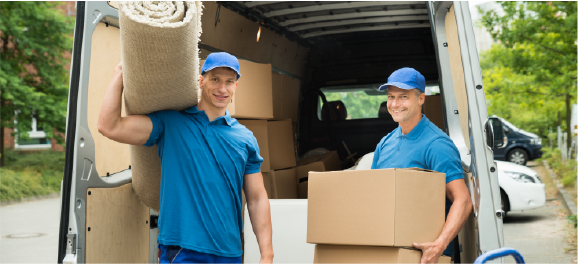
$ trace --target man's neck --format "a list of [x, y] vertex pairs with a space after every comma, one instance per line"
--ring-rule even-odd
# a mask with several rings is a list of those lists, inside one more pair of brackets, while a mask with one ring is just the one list
[[422, 117], [422, 114], [420, 113], [418, 114], [410, 119], [410, 120], [403, 122], [399, 122], [399, 126], [401, 127], [402, 135], [406, 135], [412, 131], [415, 126], [419, 123]]
[[211, 122], [218, 118], [218, 117], [225, 116], [226, 112], [226, 108], [217, 108], [203, 102], [202, 98], [199, 103], [197, 105], [197, 109], [200, 111], [204, 111], [207, 116], [209, 120], [209, 122]]

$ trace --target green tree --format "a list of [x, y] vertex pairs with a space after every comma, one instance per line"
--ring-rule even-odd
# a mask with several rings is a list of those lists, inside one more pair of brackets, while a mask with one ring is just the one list
[[[55, 132], [65, 132], [65, 125], [68, 78], [65, 66], [69, 61], [62, 56], [66, 51], [70, 52], [72, 48], [72, 36], [74, 25], [73, 19], [64, 15], [55, 7], [60, 4], [56, 2], [13, 2], [1, 1], [0, 6], [0, 42], [1, 48], [0, 67], [0, 85], [1, 89], [0, 102], [0, 138], [4, 138], [4, 127], [16, 128], [18, 137], [27, 140], [33, 114], [42, 121], [42, 128], [49, 138], [55, 138]], [[4, 164], [4, 142], [0, 139], [0, 167]], [[18, 123], [14, 122], [17, 114]]]
[[500, 2], [505, 14], [499, 15], [494, 11], [483, 12], [482, 25], [486, 27], [494, 39], [499, 40], [501, 44], [493, 46], [491, 50], [482, 55], [482, 67], [487, 96], [490, 102], [490, 112], [502, 115], [511, 115], [519, 125], [541, 131], [540, 135], [546, 134], [543, 130], [555, 122], [557, 113], [565, 109], [561, 115], [565, 117], [569, 143], [571, 139], [571, 131], [569, 127], [571, 115], [571, 103], [576, 99], [577, 51], [577, 27], [576, 2]]
[[537, 134], [543, 138], [547, 137], [549, 127], [555, 127], [557, 122], [553, 117], [557, 113], [565, 109], [565, 101], [560, 99], [561, 96], [551, 95], [545, 95], [550, 93], [550, 87], [536, 81], [536, 76], [531, 74], [519, 73], [510, 66], [511, 62], [517, 60], [520, 56], [514, 52], [500, 44], [496, 44], [488, 51], [482, 54], [481, 64], [488, 107], [488, 112], [502, 117], [523, 129]]

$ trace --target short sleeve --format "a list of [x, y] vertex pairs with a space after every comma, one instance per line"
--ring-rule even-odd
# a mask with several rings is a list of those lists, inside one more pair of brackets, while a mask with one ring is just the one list
[[256, 139], [252, 134], [250, 137], [250, 142], [248, 145], [248, 156], [245, 168], [245, 173], [243, 174], [251, 174], [256, 173], [261, 171], [261, 163], [263, 162], [263, 158], [260, 156], [259, 147]]
[[438, 138], [431, 143], [428, 147], [426, 153], [426, 162], [429, 169], [446, 174], [446, 184], [454, 180], [460, 179], [464, 179], [464, 171], [461, 165], [461, 161], [459, 152], [457, 148], [450, 139], [443, 138]]
[[146, 115], [151, 119], [153, 126], [153, 128], [150, 135], [148, 141], [143, 145], [149, 147], [156, 145], [164, 134], [165, 120], [166, 115], [165, 111], [158, 111], [160, 112], [156, 112]]

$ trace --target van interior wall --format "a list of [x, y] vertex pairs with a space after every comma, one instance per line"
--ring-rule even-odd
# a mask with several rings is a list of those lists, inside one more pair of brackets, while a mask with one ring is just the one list
[[239, 58], [259, 63], [271, 64], [274, 69], [300, 77], [304, 76], [309, 49], [261, 25], [257, 22], [249, 19], [231, 10], [224, 7], [217, 2], [208, 2], [203, 2], [204, 8], [202, 18], [202, 32], [200, 40], [201, 55], [201, 59], [205, 59], [210, 52], [221, 51], [227, 52]]
[[[386, 83], [390, 74], [401, 67], [411, 67], [422, 73], [427, 81], [438, 81], [438, 67], [432, 35], [430, 28], [383, 31], [374, 31], [325, 36], [314, 39], [315, 45], [311, 50], [302, 93], [304, 100], [300, 105], [299, 155], [304, 155], [307, 151], [317, 148], [326, 148], [330, 150], [337, 150], [342, 159], [350, 155], [342, 144], [345, 143], [351, 153], [357, 153], [353, 159], [359, 158], [368, 153], [374, 151], [376, 146], [383, 137], [395, 129], [399, 125], [390, 118], [375, 118], [335, 121], [330, 122], [318, 120], [319, 100], [318, 90], [324, 87], [334, 86], [367, 85], [371, 84]], [[438, 115], [443, 115], [440, 108]]]

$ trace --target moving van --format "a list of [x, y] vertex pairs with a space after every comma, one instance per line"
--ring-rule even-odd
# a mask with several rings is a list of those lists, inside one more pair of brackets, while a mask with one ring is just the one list
[[[199, 58], [204, 59], [210, 52], [226, 51], [244, 60], [271, 65], [272, 72], [297, 81], [299, 88], [299, 98], [292, 107], [298, 108], [298, 119], [292, 121], [294, 128], [296, 156], [301, 157], [309, 151], [321, 148], [337, 152], [345, 170], [366, 153], [374, 151], [379, 140], [397, 127], [386, 109], [387, 94], [376, 90], [394, 70], [404, 67], [413, 67], [424, 75], [427, 83], [425, 115], [449, 135], [459, 150], [474, 208], [465, 226], [458, 236], [456, 262], [472, 263], [476, 257], [484, 252], [504, 246], [500, 192], [492, 148], [502, 145], [503, 134], [495, 135], [488, 117], [480, 66], [467, 2], [250, 2], [204, 2]], [[76, 4], [77, 11], [70, 82], [66, 140], [66, 164], [61, 192], [62, 201], [58, 259], [59, 263], [157, 262], [157, 213], [140, 202], [131, 189], [132, 176], [128, 146], [110, 141], [98, 133], [96, 126], [99, 110], [114, 68], [120, 60], [120, 37], [118, 5], [112, 2], [80, 2]], [[292, 262], [282, 256], [301, 254], [293, 251], [306, 242], [290, 235], [305, 230], [287, 230], [280, 227], [273, 234], [287, 234], [284, 244], [275, 244], [276, 262]], [[304, 222], [303, 215], [293, 214], [283, 208], [294, 199], [282, 200], [270, 199], [272, 211], [285, 213], [284, 222]], [[245, 241], [255, 235], [245, 230]], [[245, 246], [245, 256], [256, 249]]]

